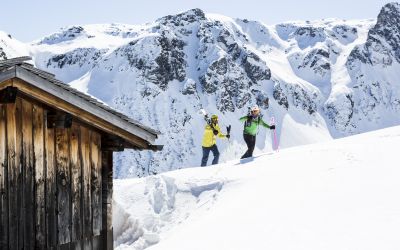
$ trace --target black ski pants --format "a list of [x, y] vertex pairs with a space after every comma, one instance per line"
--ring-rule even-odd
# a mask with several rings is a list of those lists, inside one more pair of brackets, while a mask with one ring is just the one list
[[203, 151], [203, 154], [201, 164], [202, 167], [207, 165], [207, 163], [210, 151], [212, 151], [214, 158], [211, 165], [218, 164], [220, 154], [216, 144], [212, 145], [214, 146], [208, 147], [202, 147]]
[[244, 155], [240, 158], [242, 159], [250, 157], [252, 157], [256, 142], [256, 136], [251, 135], [244, 133], [243, 136], [248, 148]]

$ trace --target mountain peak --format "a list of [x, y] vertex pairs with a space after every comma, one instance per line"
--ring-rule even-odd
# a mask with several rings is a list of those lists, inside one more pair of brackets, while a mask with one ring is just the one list
[[375, 43], [382, 47], [391, 46], [387, 49], [394, 51], [393, 56], [400, 63], [400, 55], [398, 52], [400, 48], [399, 44], [400, 44], [400, 3], [387, 3], [381, 10], [378, 16], [376, 25], [369, 32], [369, 36], [367, 42], [367, 47]]
[[180, 14], [192, 15], [196, 15], [196, 16], [204, 18], [205, 16], [205, 15], [204, 11], [199, 8], [193, 8], [195, 9], [191, 9]]
[[382, 8], [382, 10], [388, 11], [392, 11], [394, 10], [398, 12], [399, 14], [400, 12], [400, 3], [396, 2], [393, 2], [385, 4]]
[[196, 9], [191, 9], [181, 13], [174, 15], [168, 15], [157, 20], [163, 24], [167, 24], [170, 23], [176, 25], [174, 26], [179, 26], [182, 22], [186, 22], [190, 23], [197, 22], [206, 19], [204, 11], [198, 8], [194, 8]]
[[377, 24], [394, 24], [398, 25], [399, 24], [400, 14], [400, 4], [395, 2], [391, 2], [393, 3], [389, 3], [383, 6], [378, 16]]

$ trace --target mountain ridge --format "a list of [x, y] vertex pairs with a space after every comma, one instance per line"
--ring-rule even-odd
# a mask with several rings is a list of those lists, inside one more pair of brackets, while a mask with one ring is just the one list
[[[58, 32], [25, 45], [37, 67], [52, 72], [60, 79], [83, 91], [101, 99], [111, 106], [141, 122], [162, 131], [164, 135], [160, 142], [166, 145], [164, 152], [156, 153], [127, 151], [116, 157], [116, 177], [141, 176], [158, 173], [183, 167], [200, 165], [203, 118], [196, 112], [201, 108], [220, 115], [221, 125], [233, 124], [231, 142], [218, 142], [224, 160], [240, 156], [244, 148], [239, 117], [246, 114], [248, 106], [257, 104], [262, 108], [266, 122], [273, 115], [278, 123], [277, 133], [283, 147], [327, 140], [400, 124], [400, 86], [396, 83], [400, 80], [397, 42], [400, 36], [400, 23], [390, 21], [400, 19], [399, 4], [391, 3], [383, 7], [376, 20], [347, 21], [335, 19], [287, 22], [274, 25], [265, 25], [260, 22], [208, 14], [199, 9], [194, 9], [174, 15], [169, 15], [143, 25], [113, 24], [74, 26], [67, 27]], [[271, 150], [271, 139], [268, 131], [260, 130], [257, 145], [258, 152]]]

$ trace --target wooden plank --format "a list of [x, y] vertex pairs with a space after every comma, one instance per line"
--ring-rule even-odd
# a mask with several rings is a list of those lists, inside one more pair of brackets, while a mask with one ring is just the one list
[[7, 154], [6, 139], [6, 105], [0, 103], [0, 249], [7, 249], [8, 245], [8, 184]]
[[44, 115], [44, 111], [42, 107], [35, 105], [33, 107], [33, 130], [34, 164], [34, 172], [35, 180], [34, 178], [35, 188], [35, 247], [39, 249], [45, 249], [46, 245], [46, 223], [45, 219], [46, 215], [45, 210], [45, 153], [44, 132], [45, 126]]
[[[26, 94], [28, 94], [33, 98], [38, 100], [50, 106], [71, 114], [88, 124], [108, 133], [118, 136], [126, 140], [130, 143], [140, 148], [145, 149], [149, 148], [148, 142], [153, 143], [157, 137], [156, 135], [150, 133], [143, 129], [137, 127], [100, 108], [98, 108], [92, 112], [88, 112], [88, 110], [94, 109], [86, 106], [81, 107], [75, 105], [79, 99], [79, 103], [84, 103], [81, 98], [68, 92], [62, 95], [58, 94], [61, 89], [53, 84], [46, 86], [52, 89], [43, 88], [44, 90], [41, 89], [32, 85], [26, 84], [23, 80], [15, 79], [12, 84]], [[21, 78], [30, 82], [40, 81], [40, 79], [30, 79], [32, 80]], [[119, 127], [114, 124], [124, 123], [124, 126]], [[94, 116], [93, 112], [97, 114], [96, 110], [102, 113]], [[72, 100], [70, 95], [72, 95]]]
[[113, 182], [113, 151], [102, 151], [102, 204], [103, 202], [102, 211], [102, 234], [103, 240], [102, 244], [106, 250], [113, 249], [113, 240], [112, 233], [107, 233], [112, 231], [112, 204]]
[[46, 236], [46, 245], [48, 249], [50, 249], [55, 246], [56, 246], [58, 237], [57, 230], [57, 222], [56, 211], [57, 207], [56, 182], [56, 173], [55, 150], [55, 128], [49, 128], [51, 129], [46, 128], [45, 136], [46, 148]]
[[63, 244], [57, 247], [57, 250], [70, 250], [71, 248], [71, 243], [66, 243], [64, 244]]
[[70, 129], [56, 128], [56, 160], [57, 170], [56, 174], [57, 188], [57, 202], [58, 214], [57, 218], [58, 232], [58, 244], [62, 244], [69, 243], [71, 239], [70, 223], [71, 219], [71, 194], [70, 190], [71, 186], [71, 181], [69, 155], [70, 155], [69, 150], [69, 135]]
[[101, 197], [102, 193], [101, 186], [101, 136], [92, 130], [91, 135], [91, 144], [90, 148], [91, 156], [90, 155], [91, 163], [91, 190], [92, 206], [93, 228], [93, 235], [96, 236], [100, 235], [102, 218], [102, 211], [101, 207], [102, 207]]
[[108, 231], [107, 232], [107, 239], [111, 239], [108, 241], [107, 240], [107, 245], [105, 246], [107, 250], [112, 250], [114, 249], [113, 236], [113, 228], [112, 228]]
[[101, 243], [101, 235], [99, 234], [100, 235], [93, 236], [92, 242], [93, 246], [92, 245], [93, 250], [96, 249], [101, 250], [99, 249], [104, 249]]
[[23, 214], [21, 215], [22, 221], [20, 225], [23, 229], [24, 241], [24, 248], [29, 249], [33, 247], [35, 242], [34, 219], [34, 213], [35, 215], [34, 206], [35, 202], [34, 195], [34, 172], [33, 145], [33, 107], [31, 103], [23, 99], [22, 100], [22, 170], [23, 172], [21, 182], [18, 184], [23, 187]]
[[[70, 155], [72, 180], [71, 184], [72, 186], [71, 190], [72, 198], [72, 227], [71, 238], [72, 242], [78, 241], [82, 239], [82, 225], [83, 221], [81, 204], [82, 192], [82, 176], [80, 156], [79, 148], [80, 140], [80, 128], [78, 124], [74, 123], [72, 124], [70, 140], [71, 150]], [[78, 245], [74, 247], [78, 250]]]
[[83, 245], [83, 241], [81, 240], [77, 240], [79, 241], [71, 242], [70, 245], [70, 250], [82, 250], [83, 248], [82, 249]]
[[90, 159], [90, 132], [88, 128], [84, 126], [80, 126], [80, 134], [81, 138], [80, 142], [81, 158], [83, 182], [83, 204], [82, 202], [83, 210], [83, 227], [84, 245], [84, 249], [92, 249], [91, 239], [93, 235], [92, 228], [91, 190], [91, 185], [90, 180], [91, 182]]
[[24, 173], [23, 158], [24, 154], [22, 142], [22, 126], [23, 114], [22, 99], [18, 98], [16, 103], [17, 105], [15, 114], [16, 126], [16, 135], [15, 156], [17, 171], [17, 183], [16, 187], [17, 201], [17, 217], [16, 221], [17, 225], [18, 240], [16, 245], [21, 248], [25, 245], [23, 241], [24, 239], [25, 214], [26, 214], [25, 208], [24, 193]]
[[19, 227], [22, 214], [22, 186], [19, 186], [19, 178], [22, 179], [21, 166], [22, 138], [21, 105], [21, 99], [17, 98], [16, 103], [7, 105], [6, 113], [7, 119], [7, 135], [8, 179], [8, 195], [9, 217], [8, 221], [9, 225], [9, 237], [8, 241], [9, 245], [9, 249], [19, 249], [23, 247], [23, 233], [20, 233]]

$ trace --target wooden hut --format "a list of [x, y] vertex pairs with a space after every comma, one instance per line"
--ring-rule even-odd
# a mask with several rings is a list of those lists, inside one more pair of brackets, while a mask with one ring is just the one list
[[142, 150], [158, 150], [162, 147], [153, 145], [159, 133], [138, 123], [89, 96], [82, 93], [55, 79], [54, 75], [36, 68], [26, 62], [30, 57], [25, 57], [0, 61], [0, 249], [113, 249], [112, 222], [112, 187], [113, 151], [120, 151], [126, 148]]

